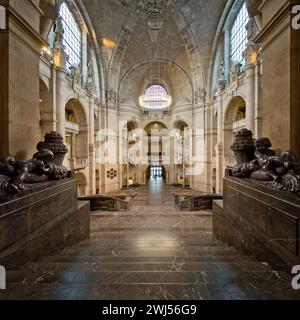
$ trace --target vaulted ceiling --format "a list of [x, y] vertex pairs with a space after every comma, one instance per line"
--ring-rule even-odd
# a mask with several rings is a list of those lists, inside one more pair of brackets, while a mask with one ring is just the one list
[[[106, 71], [107, 87], [118, 88], [124, 79], [136, 65], [148, 60], [172, 62], [167, 65], [174, 70], [174, 65], [179, 69], [183, 69], [188, 76], [194, 87], [204, 88], [212, 52], [212, 48], [219, 22], [227, 2], [226, 0], [156, 0], [77, 0], [85, 9], [101, 52], [102, 64]], [[171, 70], [166, 70], [165, 66], [157, 70], [163, 70], [166, 79], [170, 82], [170, 86], [174, 85]], [[139, 86], [144, 76], [133, 78]], [[150, 68], [144, 68], [145, 72]]]

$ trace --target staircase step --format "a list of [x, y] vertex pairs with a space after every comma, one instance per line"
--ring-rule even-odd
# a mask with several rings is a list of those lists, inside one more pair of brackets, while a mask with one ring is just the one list
[[101, 250], [97, 248], [81, 248], [77, 247], [64, 249], [61, 253], [61, 255], [82, 256], [106, 256], [129, 257], [164, 257], [168, 256], [175, 257], [183, 257], [207, 255], [217, 255], [236, 254], [235, 249], [228, 247], [221, 248], [219, 247], [205, 247], [199, 247], [175, 248], [164, 247], [150, 248], [145, 249], [141, 248], [120, 249], [116, 248], [112, 250], [105, 248]]
[[128, 256], [124, 257], [120, 256], [98, 256], [76, 255], [78, 256], [70, 255], [54, 255], [42, 258], [41, 261], [44, 262], [53, 262], [57, 263], [62, 262], [67, 262], [100, 263], [172, 263], [175, 261], [179, 263], [198, 262], [214, 262], [218, 263], [223, 262], [249, 262], [254, 261], [249, 257], [243, 256], [237, 253], [222, 253], [220, 254], [204, 254], [196, 256], [175, 256], [177, 257], [165, 256], [148, 257]]
[[254, 272], [243, 272], [229, 269], [227, 270], [193, 272], [195, 271], [146, 271], [138, 271], [130, 272], [126, 271], [92, 272], [86, 272], [66, 271], [62, 273], [54, 271], [35, 272], [29, 271], [11, 271], [7, 272], [7, 281], [11, 284], [17, 283], [24, 284], [37, 283], [41, 284], [46, 283], [56, 283], [66, 285], [80, 284], [84, 285], [99, 284], [97, 285], [110, 284], [155, 284], [159, 285], [166, 284], [186, 284], [190, 285], [201, 284], [206, 285], [210, 284], [243, 283], [249, 282], [256, 286], [260, 286], [259, 279], [263, 278], [265, 282], [273, 283], [274, 286], [285, 283], [291, 284], [291, 279], [286, 273]]
[[5, 294], [0, 292], [0, 299], [14, 299], [18, 300], [23, 299], [40, 300], [50, 299], [51, 300], [126, 300], [185, 300], [189, 301], [198, 300], [251, 300], [270, 299], [270, 295], [274, 299], [299, 299], [299, 294], [293, 290], [286, 286], [278, 285], [274, 286], [273, 282], [268, 282], [254, 290], [252, 286], [246, 282], [238, 284], [234, 283], [227, 283], [225, 286], [223, 283], [215, 284], [194, 284], [190, 285], [186, 284], [163, 284], [159, 285], [145, 284], [104, 284], [100, 286], [97, 284], [82, 285], [70, 284], [72, 285], [50, 284], [16, 284], [8, 285], [9, 291]]
[[102, 239], [105, 241], [141, 241], [146, 240], [144, 241], [150, 240], [149, 241], [153, 240], [172, 241], [178, 242], [183, 241], [199, 241], [209, 239], [213, 239], [213, 235], [211, 230], [203, 231], [195, 233], [196, 232], [179, 232], [175, 230], [171, 232], [167, 232], [167, 231], [163, 233], [154, 231], [145, 233], [146, 232], [136, 232], [132, 233], [124, 232], [100, 232], [102, 233], [93, 232], [90, 239], [92, 240], [97, 239]]
[[113, 271], [126, 272], [158, 272], [156, 271], [162, 272], [173, 271], [180, 272], [184, 271], [195, 272], [206, 272], [227, 271], [229, 270], [239, 272], [268, 272], [272, 271], [270, 267], [258, 262], [206, 262], [175, 262], [171, 263], [155, 262], [134, 262], [96, 263], [71, 262], [51, 263], [47, 262], [29, 263], [25, 264], [20, 271], [41, 272], [51, 272], [49, 271], [58, 272], [106, 272]]
[[157, 240], [153, 239], [154, 240], [149, 240], [131, 241], [125, 242], [119, 241], [117, 244], [116, 242], [104, 243], [100, 240], [92, 240], [80, 243], [77, 247], [80, 248], [89, 248], [101, 250], [105, 249], [114, 250], [112, 249], [127, 250], [135, 246], [146, 249], [150, 250], [156, 248], [172, 248], [172, 249], [176, 248], [181, 249], [185, 247], [193, 248], [206, 247], [218, 247], [221, 245], [217, 241], [211, 240], [201, 240], [193, 242], [183, 242], [169, 241], [165, 241], [158, 239]]
[[291, 288], [290, 276], [281, 272], [275, 272], [266, 264], [258, 262], [252, 257], [246, 256], [214, 239], [212, 232], [212, 211], [186, 212], [175, 211], [173, 192], [177, 188], [154, 186], [152, 190], [147, 187], [140, 187], [130, 212], [92, 212], [91, 217], [91, 235], [90, 239], [35, 262], [29, 262], [18, 270], [7, 272], [8, 290], [0, 293], [0, 299], [57, 299], [138, 300], [142, 299], [153, 300], [245, 299], [295, 298], [296, 293]]

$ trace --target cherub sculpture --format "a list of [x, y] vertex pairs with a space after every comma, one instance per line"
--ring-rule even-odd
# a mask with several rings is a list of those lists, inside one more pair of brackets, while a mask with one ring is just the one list
[[[251, 132], [244, 129], [237, 134], [236, 139], [232, 148], [235, 152], [237, 161], [238, 164], [232, 169], [232, 176], [240, 178], [248, 178], [265, 183], [268, 187], [285, 190], [296, 193], [300, 193], [300, 165], [296, 162], [296, 158], [294, 153], [290, 151], [278, 151], [277, 153], [271, 149], [272, 145], [268, 138], [263, 138], [255, 140], [252, 140], [254, 152], [248, 152], [253, 148], [249, 145], [250, 143], [249, 136], [253, 136]], [[245, 163], [241, 163], [240, 159], [248, 159]], [[252, 156], [249, 158], [249, 154]]]
[[[11, 157], [6, 157], [0, 160], [0, 193], [5, 194], [16, 194], [25, 189], [31, 189], [34, 184], [42, 183], [51, 180], [57, 180], [66, 178], [68, 175], [68, 170], [61, 164], [63, 159], [61, 155], [65, 155], [66, 149], [62, 142], [62, 137], [53, 132], [46, 135], [46, 137], [55, 137], [56, 140], [46, 144], [48, 141], [39, 143], [37, 147], [39, 151], [33, 156], [33, 159], [26, 161], [18, 161]], [[52, 149], [40, 148], [44, 145], [48, 145]]]

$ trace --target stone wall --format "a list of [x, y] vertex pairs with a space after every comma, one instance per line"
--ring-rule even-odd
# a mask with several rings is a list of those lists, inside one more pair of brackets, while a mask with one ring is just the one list
[[44, 256], [60, 250], [67, 246], [70, 246], [89, 237], [90, 223], [90, 213], [89, 202], [77, 202], [77, 193], [76, 180], [72, 178], [64, 180], [49, 182], [42, 186], [31, 192], [23, 192], [16, 197], [12, 197], [9, 201], [0, 204], [0, 261], [10, 268], [15, 268], [26, 262], [35, 261]]

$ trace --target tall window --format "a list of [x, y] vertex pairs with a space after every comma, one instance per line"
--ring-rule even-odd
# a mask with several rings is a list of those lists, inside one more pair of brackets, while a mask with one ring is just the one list
[[69, 60], [66, 67], [70, 68], [72, 66], [78, 66], [81, 61], [81, 31], [74, 17], [66, 3], [62, 3], [60, 11], [60, 15], [62, 18], [62, 22], [64, 30], [64, 42], [65, 50], [69, 57]]
[[231, 30], [231, 62], [236, 64], [240, 63], [243, 67], [245, 64], [245, 58], [243, 57], [243, 53], [246, 48], [247, 42], [247, 33], [246, 26], [250, 19], [248, 13], [246, 6], [246, 4], [244, 3], [237, 15], [237, 16]]
[[172, 97], [168, 96], [166, 89], [163, 86], [159, 85], [153, 85], [149, 87], [145, 90], [145, 95], [140, 98], [140, 103], [144, 108], [146, 112], [150, 112], [167, 111], [171, 103], [171, 98]]

